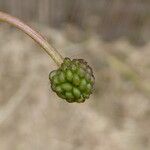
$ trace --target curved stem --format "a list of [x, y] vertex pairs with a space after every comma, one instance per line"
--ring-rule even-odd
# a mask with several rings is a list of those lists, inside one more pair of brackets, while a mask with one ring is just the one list
[[50, 45], [47, 41], [41, 34], [34, 30], [30, 27], [24, 23], [20, 20], [15, 17], [12, 16], [6, 13], [0, 11], [0, 22], [5, 22], [12, 25], [21, 30], [26, 34], [30, 36], [33, 40], [41, 46], [49, 56], [53, 59], [55, 63], [59, 66], [61, 65], [63, 61], [63, 57], [59, 54], [57, 50]]

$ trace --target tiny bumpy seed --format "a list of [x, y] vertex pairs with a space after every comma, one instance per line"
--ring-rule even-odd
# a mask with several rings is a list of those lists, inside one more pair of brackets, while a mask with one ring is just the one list
[[70, 103], [77, 102], [77, 103], [81, 103], [85, 101], [89, 97], [93, 90], [94, 82], [94, 78], [92, 70], [83, 59], [74, 59], [72, 60], [68, 58], [65, 58], [60, 68], [51, 72], [49, 75], [49, 78], [51, 83], [51, 87], [54, 92], [60, 97]]

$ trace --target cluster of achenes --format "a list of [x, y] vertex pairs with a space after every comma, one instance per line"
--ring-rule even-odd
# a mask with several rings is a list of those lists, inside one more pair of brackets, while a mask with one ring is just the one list
[[51, 87], [54, 92], [60, 97], [64, 99], [68, 102], [73, 103], [71, 102], [76, 102], [81, 103], [85, 101], [85, 99], [89, 98], [90, 94], [92, 93], [94, 82], [94, 78], [92, 70], [83, 59], [76, 59], [70, 60], [69, 58], [65, 58], [61, 66], [58, 70], [55, 70], [50, 73], [49, 78], [51, 83]]

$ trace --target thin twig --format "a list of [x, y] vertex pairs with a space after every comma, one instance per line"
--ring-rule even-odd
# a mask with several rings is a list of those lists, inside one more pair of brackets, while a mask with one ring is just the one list
[[0, 11], [0, 22], [5, 22], [19, 29], [29, 36], [44, 49], [47, 54], [53, 59], [55, 63], [59, 66], [62, 64], [63, 60], [63, 58], [55, 48], [53, 48], [41, 34], [34, 30], [26, 24], [24, 23], [20, 20], [15, 17], [12, 16], [6, 13]]

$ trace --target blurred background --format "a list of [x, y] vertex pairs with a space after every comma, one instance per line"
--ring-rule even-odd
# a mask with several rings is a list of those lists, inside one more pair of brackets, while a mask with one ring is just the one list
[[23, 0], [0, 0], [0, 10], [11, 14], [21, 19], [47, 37], [51, 44], [57, 48], [63, 56], [67, 56], [73, 58], [85, 58], [93, 68], [96, 80], [94, 92], [88, 101], [82, 104], [69, 104], [59, 98], [51, 91], [48, 76], [49, 72], [57, 68], [53, 61], [28, 37], [11, 26], [0, 22], [0, 149], [3, 150], [51, 150], [92, 150], [150, 150], [150, 0]]

